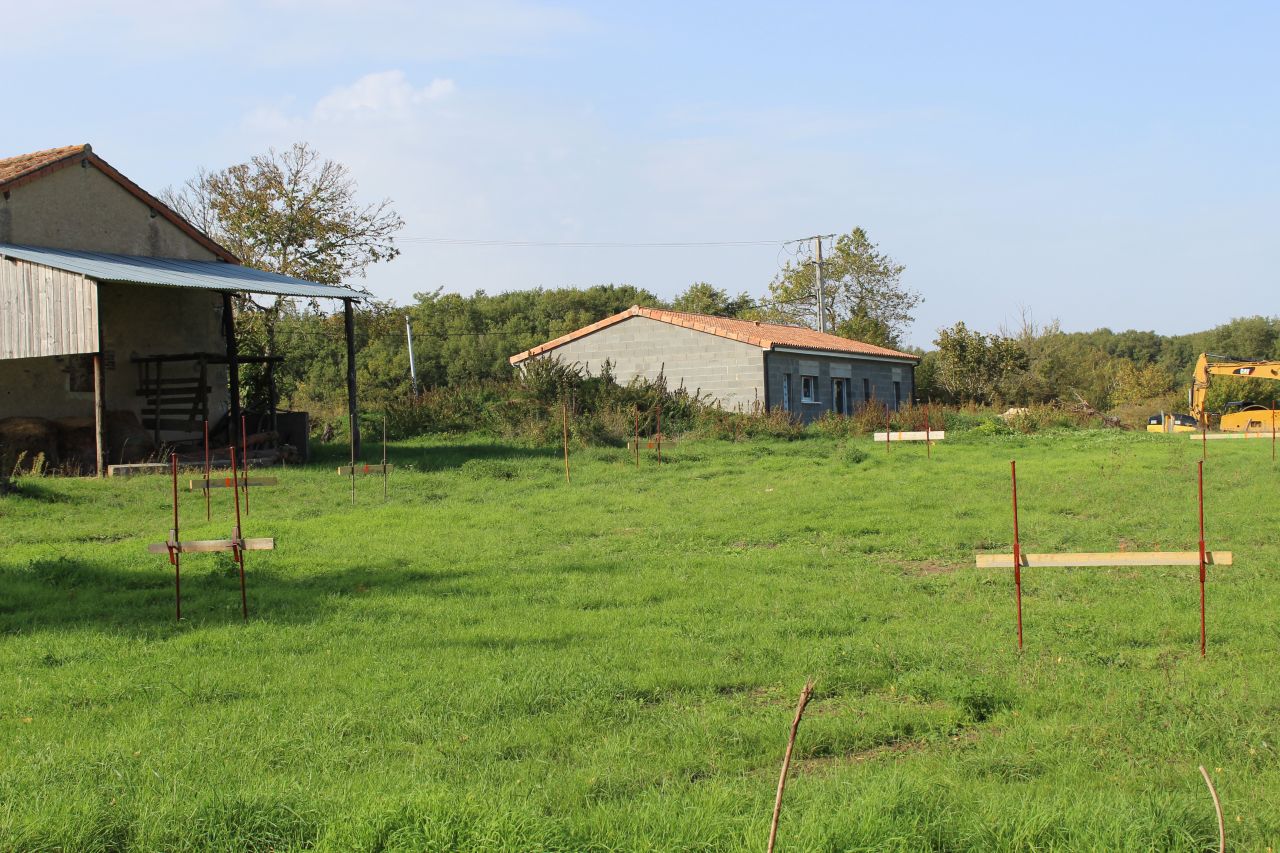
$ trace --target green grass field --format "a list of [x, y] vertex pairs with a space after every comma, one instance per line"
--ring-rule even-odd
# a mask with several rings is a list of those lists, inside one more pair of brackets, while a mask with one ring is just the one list
[[[575, 451], [572, 485], [565, 486], [559, 453], [459, 438], [395, 446], [390, 500], [383, 504], [380, 479], [361, 479], [358, 507], [328, 462], [281, 472], [281, 486], [254, 490], [245, 535], [277, 537], [277, 551], [248, 554], [250, 624], [241, 623], [238, 583], [226, 554], [184, 558], [184, 617], [174, 624], [171, 567], [144, 547], [167, 537], [168, 479], [22, 481], [22, 494], [0, 500], [0, 850], [556, 850], [764, 850], [782, 752], [797, 695], [809, 674], [818, 685], [802, 725], [781, 823], [779, 850], [1096, 851], [1217, 850], [1217, 821], [1197, 765], [1209, 767], [1224, 804], [1229, 848], [1262, 851], [1280, 845], [1280, 619], [1276, 519], [1280, 479], [1266, 442], [1217, 442], [1206, 466], [1209, 547], [1235, 551], [1235, 566], [1210, 570], [1208, 659], [1198, 657], [1198, 588], [1195, 568], [1026, 570], [1026, 651], [1016, 653], [1011, 571], [972, 568], [974, 550], [1010, 550], [1008, 459], [1018, 459], [1024, 548], [1031, 551], [1195, 550], [1195, 444], [1180, 437], [1088, 432], [1028, 437], [961, 437], [933, 449], [828, 441], [675, 444], [637, 470], [624, 450]], [[184, 539], [228, 536], [231, 493], [220, 489], [208, 525], [201, 496], [183, 493]]]

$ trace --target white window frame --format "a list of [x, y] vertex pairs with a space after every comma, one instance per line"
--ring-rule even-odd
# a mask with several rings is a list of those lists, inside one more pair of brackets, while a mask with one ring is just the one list
[[815, 375], [801, 375], [801, 403], [816, 403], [820, 402], [818, 395], [818, 377]]

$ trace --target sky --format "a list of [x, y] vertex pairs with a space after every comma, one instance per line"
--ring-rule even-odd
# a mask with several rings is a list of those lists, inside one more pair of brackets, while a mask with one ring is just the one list
[[[802, 6], [745, 2], [546, 3], [518, 0], [185, 0], [61, 0], [57, 14], [33, 14], [28, 0], [0, 0], [0, 20], [21, 20], [22, 38], [7, 39], [0, 66], [8, 85], [0, 156], [83, 142], [151, 192], [301, 140], [349, 168], [365, 201], [390, 198], [404, 220], [400, 257], [355, 282], [385, 299], [409, 302], [415, 293], [634, 284], [668, 299], [697, 280], [758, 296], [798, 246], [784, 241], [864, 227], [881, 249], [906, 266], [902, 282], [925, 297], [905, 342], [928, 347], [938, 328], [960, 321], [987, 332], [1016, 325], [1022, 310], [1071, 330], [1135, 328], [1182, 334], [1251, 314], [1275, 315], [1280, 193], [1280, 5], [1269, 3], [809, 3]], [[701, 247], [481, 245], [440, 240], [554, 243], [753, 243]]]

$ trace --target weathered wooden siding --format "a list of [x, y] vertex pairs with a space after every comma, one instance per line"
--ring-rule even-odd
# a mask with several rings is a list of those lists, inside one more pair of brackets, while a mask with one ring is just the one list
[[0, 360], [92, 353], [99, 350], [97, 285], [83, 276], [23, 261], [0, 258]]

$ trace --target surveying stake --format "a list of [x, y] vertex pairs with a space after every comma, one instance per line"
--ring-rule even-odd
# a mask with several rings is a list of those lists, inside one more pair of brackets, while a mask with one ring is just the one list
[[230, 551], [239, 569], [243, 619], [247, 622], [248, 614], [244, 552], [250, 550], [274, 550], [274, 538], [247, 539], [242, 537], [241, 526], [238, 474], [234, 444], [229, 447], [235, 504], [235, 525], [230, 539], [210, 540], [180, 541], [179, 534], [178, 466], [176, 453], [171, 454], [172, 499], [173, 503], [173, 524], [168, 541], [147, 545], [149, 553], [167, 553], [170, 563], [175, 569], [175, 610], [177, 619], [181, 620], [180, 574], [180, 555], [185, 552], [204, 553]]
[[384, 414], [383, 423], [382, 464], [357, 464], [354, 443], [352, 443], [350, 464], [345, 466], [338, 466], [336, 470], [339, 476], [350, 477], [352, 505], [356, 503], [356, 476], [382, 475], [383, 481], [383, 496], [386, 501], [388, 494], [388, 474], [395, 466], [387, 463], [387, 433], [386, 418]]
[[[203, 479], [189, 481], [189, 491], [204, 490], [206, 508], [206, 521], [211, 520], [210, 491], [217, 488], [231, 488], [236, 485], [237, 481], [236, 477], [227, 477], [214, 480], [211, 475], [212, 465], [209, 444], [209, 426], [207, 420], [204, 425], [204, 454]], [[278, 479], [273, 477], [249, 478], [247, 464], [243, 476], [239, 480], [239, 488], [245, 488], [245, 514], [248, 515], [248, 485], [257, 487], [277, 485]]]
[[1207, 551], [1205, 541], [1203, 471], [1203, 460], [1198, 462], [1198, 512], [1199, 528], [1198, 551], [1178, 552], [1032, 553], [1025, 553], [1022, 549], [1019, 530], [1016, 461], [1011, 460], [1012, 509], [1013, 515], [1013, 554], [976, 554], [976, 567], [981, 568], [1013, 568], [1016, 606], [1016, 625], [1019, 651], [1023, 646], [1021, 568], [1083, 567], [1198, 566], [1200, 593], [1200, 654], [1205, 657], [1207, 647], [1206, 616], [1206, 582], [1208, 565], [1233, 565], [1233, 553], [1229, 551]]

